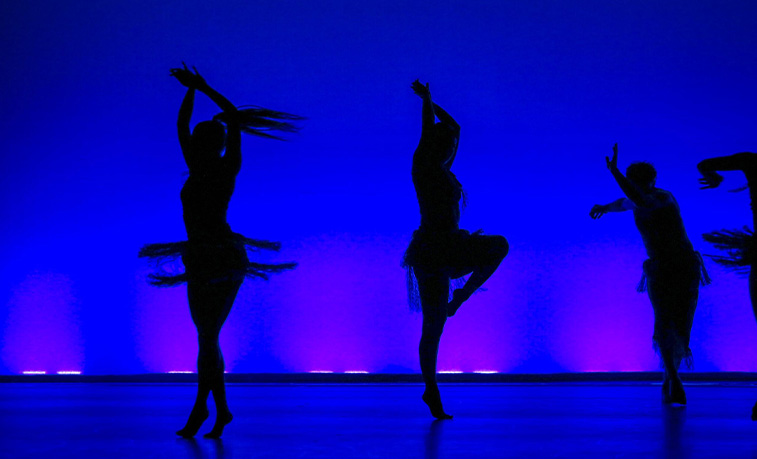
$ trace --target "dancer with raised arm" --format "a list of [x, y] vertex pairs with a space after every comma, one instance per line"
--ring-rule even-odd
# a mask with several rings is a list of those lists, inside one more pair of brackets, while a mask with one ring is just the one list
[[[463, 187], [450, 170], [457, 151], [460, 127], [448, 113], [432, 101], [428, 83], [424, 86], [417, 80], [411, 84], [414, 91], [422, 100], [422, 128], [421, 139], [413, 157], [412, 176], [420, 209], [421, 221], [404, 256], [403, 265], [408, 270], [408, 290], [411, 308], [423, 310], [422, 334], [419, 346], [420, 365], [425, 385], [423, 399], [434, 417], [441, 419], [453, 418], [444, 411], [436, 378], [437, 359], [440, 340], [447, 318], [453, 316], [461, 306], [495, 271], [508, 252], [509, 246], [504, 236], [488, 236], [459, 229], [460, 202], [463, 197]], [[450, 300], [450, 279], [460, 278], [468, 274], [472, 274], [463, 286], [453, 292]]]
[[654, 322], [653, 345], [661, 358], [664, 369], [662, 396], [665, 403], [687, 404], [686, 395], [677, 370], [684, 359], [690, 368], [692, 361], [689, 344], [700, 284], [705, 285], [709, 282], [701, 257], [694, 249], [686, 233], [678, 205], [671, 192], [655, 187], [656, 171], [651, 164], [644, 162], [631, 163], [624, 176], [617, 168], [618, 148], [615, 143], [612, 158], [606, 157], [606, 164], [625, 196], [606, 205], [594, 205], [589, 213], [592, 218], [597, 219], [609, 212], [633, 211], [634, 219], [649, 258], [643, 263], [643, 276], [638, 288], [639, 292], [647, 291], [654, 311]]
[[[174, 243], [147, 244], [140, 251], [140, 256], [151, 258], [161, 264], [168, 259], [180, 257], [185, 269], [183, 274], [171, 274], [160, 267], [158, 272], [150, 275], [150, 284], [158, 286], [173, 286], [186, 282], [189, 307], [192, 319], [197, 329], [199, 342], [198, 367], [198, 389], [195, 403], [184, 428], [175, 433], [183, 437], [193, 437], [208, 416], [207, 399], [212, 391], [217, 413], [215, 425], [205, 436], [209, 438], [219, 438], [232, 418], [227, 402], [224, 379], [224, 362], [219, 343], [219, 334], [245, 277], [267, 278], [269, 274], [295, 268], [295, 263], [271, 264], [254, 263], [249, 260], [247, 250], [265, 249], [278, 251], [280, 243], [250, 239], [232, 231], [226, 220], [227, 208], [234, 190], [236, 177], [241, 167], [241, 132], [272, 138], [279, 138], [270, 131], [293, 132], [297, 130], [293, 122], [302, 118], [289, 114], [260, 108], [238, 109], [223, 96], [206, 83], [197, 71], [191, 72], [186, 66], [171, 70], [171, 75], [187, 88], [178, 116], [178, 137], [185, 161], [189, 169], [189, 175], [181, 191], [184, 221], [188, 240]], [[196, 90], [205, 93], [222, 111], [211, 120], [198, 123], [190, 134], [190, 122]]]
[[[727, 230], [715, 231], [702, 235], [705, 240], [714, 244], [716, 248], [727, 251], [727, 256], [711, 256], [713, 260], [722, 265], [741, 274], [748, 274], [749, 295], [754, 314], [757, 319], [757, 271], [753, 266], [757, 258], [755, 257], [754, 230], [757, 224], [757, 214], [752, 210], [753, 224], [751, 231], [747, 226], [742, 230]], [[731, 155], [712, 158], [700, 162], [697, 167], [703, 177], [699, 180], [703, 190], [719, 187], [724, 178], [716, 171], [742, 171], [746, 177], [753, 210], [757, 199], [757, 154], [749, 152], [744, 152]], [[752, 420], [757, 421], [757, 402], [752, 409]]]

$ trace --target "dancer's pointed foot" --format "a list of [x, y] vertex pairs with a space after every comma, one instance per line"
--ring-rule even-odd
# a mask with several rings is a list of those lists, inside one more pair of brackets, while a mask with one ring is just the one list
[[207, 408], [203, 408], [199, 409], [193, 409], [190, 415], [184, 428], [176, 432], [176, 434], [182, 437], [187, 438], [191, 438], [195, 436], [201, 426], [208, 417], [209, 414]]
[[752, 411], [751, 418], [753, 421], [757, 421], [757, 403], [754, 404]]
[[428, 406], [431, 412], [432, 416], [438, 419], [451, 419], [454, 417], [444, 412], [442, 404], [440, 395], [438, 390], [434, 391], [432, 390], [426, 389], [423, 394], [422, 399]]
[[452, 317], [462, 305], [467, 298], [465, 298], [465, 292], [461, 289], [457, 289], [453, 291], [452, 300], [448, 304], [446, 308], [447, 317]]
[[675, 380], [671, 381], [670, 398], [670, 403], [673, 403], [683, 405], [687, 405], [687, 400], [683, 385], [680, 379]]
[[217, 415], [215, 424], [211, 431], [203, 435], [205, 438], [209, 438], [216, 439], [221, 437], [225, 426], [229, 424], [233, 419], [232, 413], [228, 410], [224, 412], [219, 412]]

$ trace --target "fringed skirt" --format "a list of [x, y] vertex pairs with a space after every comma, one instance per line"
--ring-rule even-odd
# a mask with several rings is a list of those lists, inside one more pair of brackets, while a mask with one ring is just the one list
[[743, 275], [749, 274], [752, 264], [756, 261], [755, 253], [754, 232], [745, 226], [742, 230], [724, 230], [711, 232], [703, 234], [703, 239], [713, 244], [718, 249], [726, 252], [727, 256], [711, 255], [706, 255], [717, 263], [731, 270]]
[[689, 344], [694, 315], [697, 304], [700, 285], [708, 285], [711, 281], [706, 271], [701, 255], [697, 251], [668, 259], [647, 259], [643, 265], [643, 276], [636, 291], [642, 292], [647, 291], [654, 310], [654, 323], [653, 346], [658, 355], [663, 351], [671, 352], [676, 361], [683, 361], [689, 369], [693, 367], [693, 359]]
[[447, 277], [449, 285], [449, 300], [453, 290], [461, 287], [465, 282], [464, 276], [472, 272], [478, 266], [487, 263], [487, 257], [491, 257], [492, 239], [502, 236], [491, 236], [483, 235], [481, 229], [472, 234], [468, 231], [459, 229], [447, 231], [424, 231], [419, 229], [414, 232], [410, 243], [403, 257], [401, 266], [406, 269], [406, 278], [409, 306], [412, 311], [422, 311], [417, 276], [420, 274]]
[[[173, 287], [189, 281], [196, 281], [209, 283], [256, 278], [268, 279], [270, 274], [292, 269], [296, 267], [297, 263], [288, 263], [268, 264], [251, 262], [247, 253], [259, 250], [279, 251], [281, 243], [262, 240], [256, 240], [231, 232], [225, 237], [201, 238], [178, 242], [147, 244], [139, 250], [139, 257], [148, 258], [155, 264], [155, 272], [148, 275], [150, 285], [161, 287]], [[179, 258], [183, 262], [184, 272], [178, 272], [174, 268]]]

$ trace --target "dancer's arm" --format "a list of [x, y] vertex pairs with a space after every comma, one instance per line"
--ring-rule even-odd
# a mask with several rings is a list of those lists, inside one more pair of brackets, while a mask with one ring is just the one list
[[590, 211], [590, 215], [592, 219], [598, 219], [606, 213], [611, 212], [621, 212], [635, 209], [634, 208], [634, 204], [628, 199], [626, 198], [621, 198], [617, 200], [605, 205], [594, 205]]
[[223, 157], [225, 163], [230, 173], [236, 175], [241, 168], [241, 134], [237, 117], [237, 109], [231, 102], [209, 85], [193, 66], [194, 73], [187, 68], [186, 64], [183, 64], [183, 69], [177, 68], [171, 70], [171, 74], [182, 84], [188, 88], [187, 94], [180, 110], [179, 123], [179, 134], [185, 159], [189, 163], [189, 120], [192, 110], [195, 89], [204, 93], [223, 110], [225, 116], [222, 117], [227, 126], [226, 151]]
[[241, 169], [242, 162], [241, 145], [241, 133], [238, 121], [235, 116], [232, 116], [227, 119], [227, 130], [226, 151], [223, 157], [223, 159], [229, 172], [235, 176], [238, 174]]
[[238, 111], [235, 105], [208, 84], [193, 66], [198, 81], [198, 85], [197, 89], [209, 97], [224, 113], [221, 117], [226, 124], [227, 128], [226, 148], [223, 159], [228, 171], [235, 176], [241, 169], [242, 156], [241, 153], [241, 132], [237, 115]]
[[617, 168], [618, 148], [616, 143], [613, 147], [613, 154], [612, 159], [606, 156], [606, 161], [607, 167], [610, 171], [621, 189], [628, 199], [637, 207], [649, 207], [654, 204], [644, 196]]
[[459, 134], [460, 128], [459, 124], [455, 121], [453, 117], [437, 104], [432, 101], [428, 82], [425, 86], [417, 80], [411, 84], [414, 91], [423, 101], [422, 116], [422, 122], [423, 130], [427, 131], [434, 126], [436, 117], [442, 123], [447, 125], [454, 131]]
[[192, 168], [190, 164], [192, 162], [191, 147], [191, 136], [190, 123], [193, 110], [194, 99], [196, 87], [196, 78], [187, 68], [183, 63], [184, 69], [176, 68], [170, 69], [170, 74], [178, 80], [183, 85], [187, 87], [187, 91], [180, 107], [177, 123], [178, 136], [183, 155], [186, 163], [188, 167]]
[[434, 113], [439, 120], [439, 121], [448, 126], [455, 132], [459, 135], [460, 127], [458, 123], [443, 109], [437, 104], [433, 102]]
[[186, 162], [190, 151], [191, 137], [190, 122], [193, 110], [193, 106], [195, 93], [195, 88], [189, 86], [180, 107], [177, 123], [178, 135], [180, 145]]
[[698, 169], [703, 176], [699, 181], [702, 186], [701, 189], [716, 188], [723, 181], [723, 177], [715, 171], [730, 171], [739, 170], [743, 171], [757, 164], [757, 154], [749, 152], [740, 152], [732, 155], [712, 158], [701, 161], [697, 166]]
[[443, 109], [438, 105], [434, 103], [434, 112], [441, 123], [445, 124], [453, 130], [455, 134], [454, 144], [448, 159], [445, 162], [446, 167], [450, 167], [455, 160], [459, 142], [460, 128], [459, 124]]
[[422, 111], [422, 126], [421, 141], [428, 140], [431, 134], [435, 121], [434, 103], [433, 103], [431, 98], [429, 84], [424, 85], [417, 80], [415, 80], [411, 85], [411, 87], [415, 93], [417, 95], [423, 100]]
[[455, 158], [459, 139], [460, 127], [453, 117], [437, 104], [433, 102], [431, 98], [429, 84], [423, 85], [416, 79], [411, 86], [415, 93], [423, 100], [422, 115], [422, 127], [421, 144], [429, 140], [432, 134], [431, 131], [434, 127], [437, 117], [441, 123], [449, 127], [455, 134], [455, 139], [453, 149], [449, 157], [445, 162], [447, 166], [451, 165]]

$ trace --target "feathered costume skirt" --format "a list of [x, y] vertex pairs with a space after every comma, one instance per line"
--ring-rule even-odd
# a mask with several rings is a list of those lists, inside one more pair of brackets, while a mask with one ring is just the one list
[[755, 252], [755, 241], [754, 232], [745, 226], [742, 230], [724, 230], [711, 232], [703, 234], [703, 239], [713, 244], [718, 249], [726, 252], [727, 256], [707, 255], [712, 259], [719, 264], [731, 270], [743, 275], [749, 274], [752, 264], [756, 261]]
[[[146, 244], [139, 252], [139, 257], [148, 258], [154, 262], [156, 270], [148, 276], [150, 285], [161, 287], [171, 287], [190, 281], [209, 282], [209, 283], [252, 278], [268, 279], [270, 274], [292, 269], [296, 267], [297, 263], [263, 264], [249, 261], [248, 252], [263, 250], [279, 251], [281, 243], [262, 240], [254, 240], [237, 233], [230, 232], [227, 236], [219, 237], [198, 238], [179, 242]], [[183, 263], [185, 272], [175, 272], [170, 269], [180, 257]]]
[[647, 291], [654, 311], [653, 347], [659, 355], [661, 350], [671, 352], [675, 360], [685, 362], [688, 369], [693, 367], [693, 358], [689, 345], [694, 315], [697, 304], [700, 285], [708, 285], [711, 281], [706, 271], [701, 255], [697, 252], [690, 252], [672, 258], [660, 259], [647, 259], [643, 265], [643, 276], [636, 291], [642, 292]]

